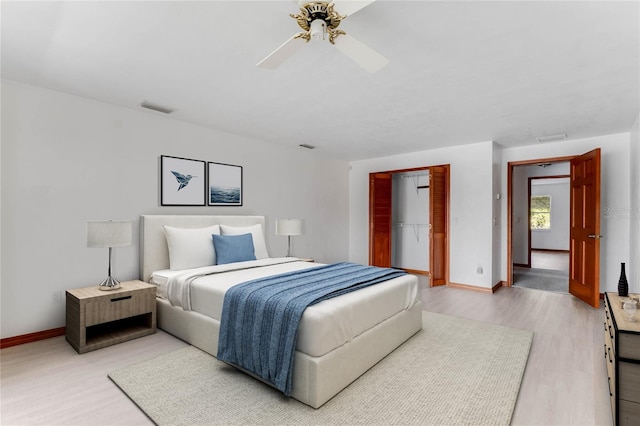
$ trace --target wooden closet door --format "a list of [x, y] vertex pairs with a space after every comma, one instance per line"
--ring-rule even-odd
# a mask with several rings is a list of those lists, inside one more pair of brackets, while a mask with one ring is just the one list
[[447, 244], [448, 210], [447, 196], [448, 190], [448, 166], [435, 166], [429, 168], [430, 174], [430, 202], [429, 202], [430, 214], [430, 286], [436, 286], [445, 285], [447, 282]]
[[387, 267], [391, 267], [392, 239], [392, 175], [389, 173], [370, 173], [369, 216], [369, 221], [370, 225], [369, 236], [369, 264], [374, 266]]

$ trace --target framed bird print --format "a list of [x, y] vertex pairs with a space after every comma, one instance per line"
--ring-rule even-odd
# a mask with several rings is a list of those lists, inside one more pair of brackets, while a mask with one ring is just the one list
[[206, 206], [206, 162], [204, 161], [168, 156], [160, 156], [160, 180], [161, 206]]
[[233, 165], [210, 162], [208, 164], [208, 189], [207, 194], [209, 206], [242, 206], [242, 191], [242, 167]]

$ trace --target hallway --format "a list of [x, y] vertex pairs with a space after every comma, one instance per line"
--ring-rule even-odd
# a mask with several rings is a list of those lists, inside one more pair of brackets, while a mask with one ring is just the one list
[[565, 293], [568, 293], [569, 252], [532, 250], [531, 255], [531, 268], [514, 266], [513, 271], [513, 286]]

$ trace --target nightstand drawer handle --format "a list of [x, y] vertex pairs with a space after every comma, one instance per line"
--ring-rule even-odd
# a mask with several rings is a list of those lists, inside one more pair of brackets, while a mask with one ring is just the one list
[[129, 296], [125, 296], [117, 298], [115, 298], [111, 299], [111, 302], [115, 302], [123, 300], [131, 299], [132, 297], [130, 294]]

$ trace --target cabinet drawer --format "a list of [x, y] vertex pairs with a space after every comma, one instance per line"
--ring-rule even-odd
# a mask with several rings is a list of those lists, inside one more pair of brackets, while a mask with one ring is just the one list
[[619, 357], [624, 358], [631, 359], [640, 360], [640, 334], [622, 333], [618, 333], [618, 347]]
[[640, 403], [640, 364], [629, 363], [620, 361], [618, 364], [618, 381], [619, 399], [632, 402]]
[[628, 401], [620, 400], [619, 403], [619, 426], [637, 426], [640, 418], [640, 404]]
[[616, 382], [615, 365], [613, 360], [609, 356], [610, 352], [606, 349], [611, 349], [609, 348], [605, 348], [607, 351], [605, 356], [607, 371], [608, 378], [609, 394], [612, 399], [612, 403], [616, 397]]
[[113, 294], [111, 297], [103, 297], [95, 301], [86, 303], [85, 316], [85, 326], [91, 326], [147, 313], [152, 311], [155, 300], [153, 292], [149, 291], [136, 291], [138, 292]]
[[616, 333], [615, 329], [613, 325], [613, 322], [610, 316], [611, 315], [609, 310], [605, 310], [605, 332], [606, 332], [605, 336], [607, 336], [607, 334], [610, 341], [610, 345], [613, 351], [616, 347], [615, 342]]

